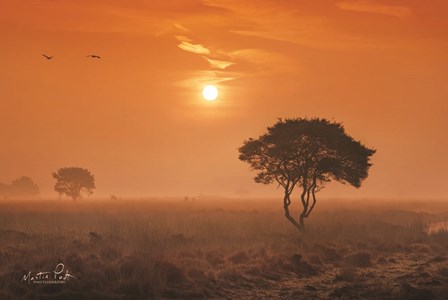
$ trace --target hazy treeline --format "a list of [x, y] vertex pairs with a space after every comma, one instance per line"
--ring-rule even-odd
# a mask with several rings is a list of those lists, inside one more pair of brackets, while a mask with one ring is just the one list
[[26, 176], [21, 177], [14, 180], [9, 184], [0, 183], [0, 197], [5, 198], [33, 198], [39, 196], [40, 192], [39, 187], [35, 184], [31, 178]]

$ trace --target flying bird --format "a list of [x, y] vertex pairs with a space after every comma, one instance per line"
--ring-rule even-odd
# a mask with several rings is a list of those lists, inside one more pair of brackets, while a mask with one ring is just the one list
[[48, 56], [44, 54], [42, 54], [45, 58], [49, 60], [53, 58], [53, 56]]
[[97, 55], [87, 55], [87, 57], [99, 59], [101, 59], [101, 57]]

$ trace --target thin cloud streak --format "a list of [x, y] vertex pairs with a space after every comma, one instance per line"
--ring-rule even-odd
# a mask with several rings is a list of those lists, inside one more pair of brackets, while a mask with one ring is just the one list
[[212, 68], [223, 69], [225, 69], [230, 66], [235, 64], [234, 62], [219, 60], [211, 59], [207, 57], [204, 57], [209, 63]]
[[406, 17], [411, 15], [411, 11], [409, 8], [400, 6], [393, 6], [378, 4], [368, 1], [359, 1], [353, 2], [346, 1], [337, 3], [337, 5], [340, 9], [350, 11], [369, 13], [374, 13], [379, 14], [396, 17]]
[[175, 37], [178, 41], [183, 42], [191, 42], [193, 41], [189, 38], [185, 36], [181, 35], [175, 35]]
[[[255, 37], [265, 39], [267, 43], [274, 43], [279, 42], [329, 49], [343, 49], [357, 47], [361, 46], [365, 47], [368, 43], [367, 39], [363, 39], [359, 37], [344, 33], [338, 30], [331, 25], [330, 18], [325, 14], [318, 15], [310, 12], [306, 14], [299, 4], [291, 6], [289, 2], [277, 2], [274, 4], [263, 6], [257, 2], [251, 1], [240, 2], [221, 0], [216, 3], [224, 8], [235, 12], [234, 18], [240, 20], [244, 20], [245, 28], [232, 28], [228, 31], [241, 36]], [[338, 11], [337, 7], [333, 6], [333, 10]], [[211, 4], [211, 1], [207, 1], [206, 4]]]
[[209, 54], [211, 53], [209, 49], [200, 44], [194, 44], [186, 41], [182, 41], [178, 46], [182, 50], [196, 54]]
[[174, 23], [175, 28], [176, 28], [184, 32], [189, 32], [189, 30], [185, 27], [182, 25], [178, 23]]

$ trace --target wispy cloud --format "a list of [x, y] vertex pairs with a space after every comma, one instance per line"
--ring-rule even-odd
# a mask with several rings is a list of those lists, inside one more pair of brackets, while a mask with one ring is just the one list
[[217, 70], [200, 70], [198, 71], [192, 71], [191, 73], [187, 74], [186, 79], [177, 82], [176, 85], [184, 87], [191, 88], [191, 86], [200, 86], [212, 83], [214, 84], [218, 84], [230, 81], [237, 79], [242, 78], [242, 74], [239, 72], [233, 72]]
[[204, 55], [209, 54], [211, 53], [209, 49], [200, 44], [194, 44], [190, 42], [186, 41], [182, 41], [178, 46], [182, 50], [196, 54], [200, 54]]
[[254, 74], [260, 75], [265, 74], [269, 74], [274, 75], [290, 71], [297, 69], [296, 64], [292, 63], [289, 58], [282, 54], [254, 48], [249, 48], [245, 49], [240, 49], [229, 53], [229, 56], [233, 58], [236, 62], [241, 62], [241, 64], [245, 64], [247, 69]]
[[174, 23], [174, 27], [180, 30], [180, 31], [187, 32], [189, 31], [187, 28], [182, 25], [178, 23]]
[[[195, 44], [192, 39], [184, 35], [174, 35], [175, 39], [179, 41], [178, 48], [191, 53], [199, 55], [208, 62], [211, 68], [214, 69], [224, 70], [230, 66], [235, 64], [235, 62], [228, 60], [229, 56], [222, 51], [212, 51], [204, 45], [200, 44]], [[208, 81], [213, 76], [215, 82], [219, 81], [218, 76], [215, 75], [218, 73], [211, 71], [213, 72], [206, 72]], [[175, 25], [175, 27], [185, 32], [187, 29], [183, 26], [179, 24]], [[233, 77], [229, 77], [227, 76], [223, 76], [228, 80], [233, 79]]]
[[204, 57], [209, 63], [212, 68], [221, 69], [225, 69], [230, 66], [235, 64], [236, 63], [228, 61], [213, 59], [206, 57]]
[[[194, 54], [199, 55], [209, 63], [209, 67], [198, 73], [195, 80], [209, 80], [216, 82], [225, 77], [225, 81], [260, 76], [274, 76], [294, 72], [303, 66], [295, 51], [307, 51], [310, 47], [324, 50], [349, 51], [383, 47], [384, 43], [377, 36], [360, 34], [365, 31], [375, 31], [371, 27], [371, 23], [362, 21], [362, 14], [351, 14], [350, 19], [346, 19], [347, 15], [345, 11], [351, 11], [376, 14], [399, 17], [404, 17], [411, 14], [411, 9], [403, 6], [393, 6], [365, 0], [335, 0], [306, 4], [299, 2], [292, 3], [286, 0], [272, 1], [262, 1], [267, 5], [260, 5], [260, 1], [252, 0], [245, 1], [225, 0], [203, 0], [204, 5], [220, 7], [227, 11], [226, 18], [212, 24], [210, 28], [204, 28], [187, 19], [182, 20], [182, 25], [178, 29], [176, 38], [180, 43], [179, 48]], [[213, 30], [218, 30], [223, 37], [219, 42], [216, 38], [209, 40], [207, 38]], [[349, 25], [356, 22], [361, 25], [353, 30]], [[189, 29], [188, 33], [181, 28]]]
[[240, 20], [239, 23], [245, 25], [237, 27], [229, 27], [231, 32], [241, 36], [248, 36], [266, 40], [264, 42], [271, 45], [279, 42], [323, 48], [342, 49], [351, 48], [357, 45], [366, 45], [366, 40], [362, 40], [358, 37], [342, 32], [335, 27], [331, 22], [330, 16], [332, 16], [340, 10], [335, 6], [322, 3], [318, 1], [305, 5], [302, 3], [283, 0], [269, 2], [269, 5], [260, 5], [259, 1], [247, 0], [249, 1], [209, 0], [204, 0], [206, 4], [214, 3], [225, 8], [233, 11], [235, 19]]
[[183, 35], [176, 35], [174, 36], [178, 41], [183, 42], [191, 42], [193, 41], [189, 38]]
[[394, 6], [379, 4], [369, 1], [344, 1], [336, 4], [340, 9], [345, 10], [358, 12], [373, 13], [380, 14], [397, 17], [405, 17], [411, 15], [411, 11], [409, 8], [401, 6]]

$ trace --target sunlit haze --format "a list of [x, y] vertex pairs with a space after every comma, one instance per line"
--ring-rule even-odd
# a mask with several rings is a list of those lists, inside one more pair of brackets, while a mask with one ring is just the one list
[[[359, 189], [331, 182], [320, 194], [325, 198], [446, 198], [448, 130], [448, 33], [447, 2], [443, 0], [373, 1], [283, 1], [190, 0], [144, 1], [104, 0], [92, 1], [0, 0], [0, 138], [0, 182], [7, 183], [23, 175], [29, 176], [40, 186], [41, 196], [57, 197], [51, 173], [61, 167], [76, 166], [87, 168], [95, 175], [96, 189], [94, 197], [126, 196], [187, 196], [212, 195], [231, 197], [280, 197], [276, 186], [256, 184], [248, 165], [238, 160], [238, 148], [250, 137], [256, 138], [279, 118], [296, 117], [321, 117], [341, 122], [349, 134], [376, 150], [368, 177]], [[202, 89], [211, 83], [220, 89], [217, 101], [205, 101]]]

